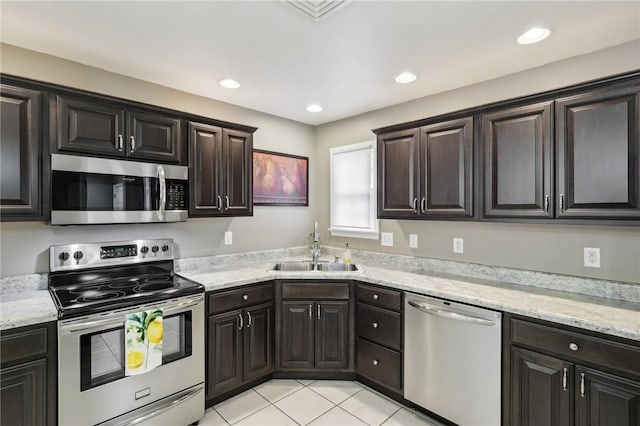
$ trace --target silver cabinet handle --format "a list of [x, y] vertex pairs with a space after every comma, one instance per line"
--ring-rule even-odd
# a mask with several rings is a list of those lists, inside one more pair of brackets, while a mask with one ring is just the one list
[[130, 152], [133, 153], [134, 153], [135, 149], [135, 140], [134, 136], [130, 136]]
[[413, 210], [416, 215], [419, 214], [418, 207], [418, 198], [414, 198], [413, 201]]
[[379, 299], [379, 295], [378, 294], [374, 294], [373, 297], [374, 300], [378, 300]]
[[122, 134], [118, 134], [118, 149], [121, 153], [123, 150], [123, 138]]
[[581, 397], [585, 397], [585, 373], [580, 373], [581, 377], [580, 386], [580, 395]]
[[422, 213], [426, 213], [426, 196], [421, 199], [421, 211]]
[[159, 221], [164, 221], [165, 211], [166, 205], [166, 183], [164, 167], [162, 165], [158, 165], [157, 170], [157, 174], [159, 181], [159, 203], [157, 215]]
[[376, 329], [378, 328], [379, 324], [377, 322], [373, 322], [372, 325], [373, 328]]
[[544, 198], [544, 211], [547, 212], [549, 211], [549, 195], [545, 195]]
[[246, 301], [247, 301], [249, 297], [248, 296], [247, 294], [244, 294], [242, 297], [243, 300]]
[[221, 213], [223, 210], [222, 199], [220, 195], [217, 196], [218, 204], [218, 209]]
[[309, 316], [309, 320], [312, 320], [312, 305], [310, 304], [308, 308]]
[[238, 314], [239, 320], [239, 325], [238, 330], [241, 330], [243, 327], [244, 326], [244, 322], [242, 314]]
[[319, 304], [317, 304], [317, 318], [318, 320], [321, 319], [321, 305]]
[[565, 368], [563, 368], [563, 373], [562, 382], [563, 390], [566, 391], [568, 390], [567, 385], [567, 376], [568, 370], [565, 366]]
[[573, 351], [577, 351], [579, 348], [579, 347], [575, 342], [574, 344], [573, 342], [569, 344], [569, 348]]
[[248, 319], [247, 328], [250, 328], [252, 324], [252, 317], [250, 313], [250, 312], [247, 311], [247, 317]]
[[560, 194], [559, 199], [559, 210], [562, 212], [564, 209], [565, 208], [564, 203], [564, 194]]
[[226, 206], [225, 207], [226, 210], [229, 210], [230, 206], [230, 200], [228, 195], [225, 195]]
[[374, 359], [372, 363], [374, 366], [380, 365], [379, 364], [379, 360], [375, 359]]

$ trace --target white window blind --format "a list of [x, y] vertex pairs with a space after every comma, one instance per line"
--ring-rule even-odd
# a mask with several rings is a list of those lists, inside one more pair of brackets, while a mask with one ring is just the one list
[[375, 141], [364, 142], [330, 149], [330, 214], [331, 220], [330, 231], [332, 235], [360, 238], [378, 239], [378, 222], [376, 211], [376, 148]]

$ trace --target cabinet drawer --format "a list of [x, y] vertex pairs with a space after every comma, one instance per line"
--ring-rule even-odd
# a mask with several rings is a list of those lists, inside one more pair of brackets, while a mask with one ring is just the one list
[[267, 284], [218, 292], [209, 295], [208, 300], [208, 309], [210, 313], [217, 313], [253, 305], [273, 300], [273, 284]]
[[401, 310], [402, 299], [400, 291], [385, 289], [379, 287], [369, 286], [361, 284], [358, 284], [356, 288], [356, 297], [358, 302], [362, 302], [383, 308], [399, 311]]
[[402, 374], [400, 353], [383, 347], [359, 338], [357, 341], [357, 369], [359, 374], [383, 385], [399, 393], [401, 392], [401, 380]]
[[399, 350], [401, 346], [401, 319], [400, 314], [367, 305], [358, 302], [356, 315], [357, 321], [357, 332], [359, 337], [363, 337], [367, 339], [388, 347]]
[[640, 377], [640, 347], [633, 346], [577, 332], [565, 330], [517, 319], [511, 319], [511, 339], [513, 344], [521, 344], [540, 350], [567, 357], [573, 360], [587, 362], [635, 375]]
[[1, 362], [3, 366], [7, 363], [13, 363], [21, 360], [33, 358], [42, 358], [46, 357], [48, 348], [49, 333], [55, 333], [55, 326], [42, 326], [23, 327], [1, 332], [0, 336], [1, 358]]
[[328, 299], [349, 300], [349, 283], [343, 282], [286, 282], [282, 284], [282, 299], [313, 299], [317, 298]]

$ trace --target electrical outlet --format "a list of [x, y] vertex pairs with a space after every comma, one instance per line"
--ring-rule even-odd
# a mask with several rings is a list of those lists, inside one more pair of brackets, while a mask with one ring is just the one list
[[462, 254], [464, 252], [463, 243], [463, 238], [454, 237], [453, 240], [453, 252], [456, 253]]
[[600, 248], [594, 248], [584, 247], [584, 267], [600, 268]]
[[394, 243], [393, 242], [393, 233], [391, 232], [381, 232], [381, 245], [384, 246], [393, 247]]
[[224, 235], [224, 244], [227, 245], [232, 245], [232, 240], [233, 240], [231, 231], [226, 231]]
[[416, 234], [409, 234], [409, 247], [412, 248], [418, 248], [418, 235]]

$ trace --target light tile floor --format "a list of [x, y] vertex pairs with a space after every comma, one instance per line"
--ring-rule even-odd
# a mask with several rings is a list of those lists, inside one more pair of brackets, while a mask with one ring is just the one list
[[287, 380], [279, 379], [269, 381], [214, 406], [206, 411], [206, 416], [199, 422], [200, 426], [252, 425], [259, 426], [294, 426], [301, 425], [324, 426], [440, 426], [438, 422], [429, 419], [357, 382], [325, 380]]

